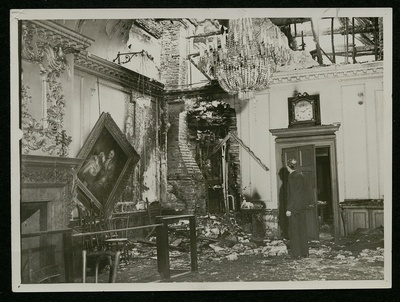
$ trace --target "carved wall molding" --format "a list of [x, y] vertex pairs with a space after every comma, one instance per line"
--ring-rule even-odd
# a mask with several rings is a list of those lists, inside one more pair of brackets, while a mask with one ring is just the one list
[[[82, 163], [83, 159], [73, 158], [61, 158], [44, 156], [22, 155], [21, 158], [21, 188], [23, 189], [27, 188], [31, 189], [50, 188], [54, 187], [65, 188], [62, 193], [62, 202], [66, 202], [67, 211], [69, 211], [62, 217], [67, 220], [71, 211], [72, 211], [75, 206], [77, 180], [76, 167]], [[23, 202], [27, 202], [30, 200], [20, 200]]]
[[47, 94], [47, 101], [50, 105], [47, 109], [47, 115], [39, 120], [37, 120], [29, 113], [28, 106], [31, 101], [31, 97], [28, 93], [28, 88], [23, 85], [21, 87], [21, 127], [23, 132], [23, 136], [21, 142], [23, 153], [28, 154], [32, 150], [40, 150], [51, 155], [67, 156], [69, 152], [69, 146], [72, 140], [71, 136], [68, 136], [63, 128], [63, 118], [65, 114], [65, 109], [66, 103], [63, 95], [62, 94], [62, 87], [60, 83], [48, 80], [49, 90]]
[[361, 64], [337, 65], [321, 67], [315, 67], [308, 69], [300, 70], [296, 70], [288, 72], [278, 72], [274, 74], [272, 80], [272, 84], [278, 84], [300, 82], [304, 81], [319, 80], [337, 78], [349, 78], [372, 77], [382, 76], [384, 71], [383, 66], [383, 61], [378, 61], [380, 62], [376, 62]]
[[115, 63], [111, 62], [92, 54], [85, 55], [80, 53], [75, 59], [75, 68], [94, 75], [106, 80], [140, 91], [149, 95], [161, 96], [164, 90], [164, 85], [157, 81], [149, 78], [119, 65]]
[[40, 74], [52, 79], [56, 76], [68, 69], [69, 72], [70, 67], [66, 57], [67, 54], [72, 53], [75, 55], [87, 48], [90, 44], [88, 38], [80, 35], [51, 21], [23, 21], [21, 27], [21, 54], [24, 59], [37, 63], [40, 68]]
[[23, 20], [22, 23], [22, 29], [27, 31], [27, 34], [32, 35], [36, 35], [41, 38], [55, 45], [59, 44], [63, 47], [69, 47], [73, 48], [78, 51], [82, 51], [89, 47], [95, 40], [80, 34], [61, 25], [55, 22], [47, 20]]
[[22, 85], [21, 90], [21, 108], [23, 137], [22, 142], [22, 148], [25, 155], [31, 150], [40, 150], [51, 155], [67, 156], [69, 151], [68, 147], [71, 142], [71, 137], [67, 135], [64, 129], [63, 120], [65, 113], [66, 101], [62, 93], [63, 88], [58, 79], [63, 72], [70, 69], [66, 55], [70, 53], [76, 55], [88, 47], [93, 40], [79, 34], [51, 21], [41, 20], [26, 20], [21, 22], [21, 52], [22, 58], [37, 63], [40, 69], [39, 74], [45, 79], [46, 83], [45, 100], [35, 100], [35, 105], [40, 104], [48, 104], [45, 110], [45, 114], [38, 121], [31, 115], [28, 109], [28, 105], [32, 100], [28, 93], [29, 86]]

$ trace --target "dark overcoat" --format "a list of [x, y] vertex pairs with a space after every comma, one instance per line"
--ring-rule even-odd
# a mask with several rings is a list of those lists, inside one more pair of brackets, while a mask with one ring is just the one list
[[306, 178], [304, 175], [294, 170], [288, 177], [287, 198], [287, 205], [286, 210], [296, 213], [304, 211], [308, 206], [310, 202], [309, 190]]

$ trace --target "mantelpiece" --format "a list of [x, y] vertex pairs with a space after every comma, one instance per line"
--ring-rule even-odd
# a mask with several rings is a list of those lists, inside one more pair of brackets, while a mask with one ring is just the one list
[[76, 173], [75, 169], [82, 161], [82, 159], [44, 156], [22, 155], [21, 158], [21, 204], [34, 203], [42, 201], [47, 201], [47, 215], [46, 230], [67, 228], [71, 212], [75, 206], [74, 202], [76, 186]]

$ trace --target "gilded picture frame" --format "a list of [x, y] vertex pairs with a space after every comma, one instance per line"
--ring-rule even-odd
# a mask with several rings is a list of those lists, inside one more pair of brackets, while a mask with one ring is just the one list
[[111, 212], [116, 202], [122, 193], [125, 182], [126, 184], [127, 175], [138, 161], [140, 157], [136, 151], [126, 138], [109, 113], [103, 112], [99, 118], [79, 152], [78, 157], [84, 159], [82, 163], [78, 168], [77, 191], [77, 198], [83, 205], [98, 214], [102, 213], [106, 215]]

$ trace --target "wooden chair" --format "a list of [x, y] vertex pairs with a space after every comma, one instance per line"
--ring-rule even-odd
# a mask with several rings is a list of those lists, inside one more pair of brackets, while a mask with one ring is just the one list
[[[106, 221], [102, 218], [95, 215], [93, 211], [78, 206], [78, 227], [77, 231], [83, 233], [101, 231], [107, 229]], [[82, 243], [83, 249], [87, 250], [89, 253], [96, 251], [104, 250], [104, 243], [105, 235], [101, 234], [93, 234], [95, 235], [82, 236]]]
[[122, 229], [128, 227], [129, 219], [126, 215], [121, 217], [115, 217], [110, 219], [107, 223], [109, 230], [115, 230], [115, 232], [110, 233], [110, 238], [103, 240], [107, 250], [114, 251], [114, 252], [119, 251], [124, 259], [126, 265], [129, 261], [129, 241], [127, 237], [127, 230], [118, 231], [119, 227]]
[[103, 259], [107, 259], [109, 263], [110, 267], [109, 279], [108, 283], [115, 283], [117, 277], [118, 265], [119, 267], [120, 252], [103, 251], [88, 253], [85, 249], [82, 252], [83, 262], [82, 260], [83, 265], [82, 274], [82, 282], [86, 284], [87, 259], [92, 257], [95, 262], [95, 283], [98, 283], [98, 278], [99, 264]]
[[60, 277], [61, 275], [59, 265], [50, 265], [52, 266], [47, 266], [35, 271], [30, 272], [30, 281], [33, 283], [56, 283], [60, 282]]

